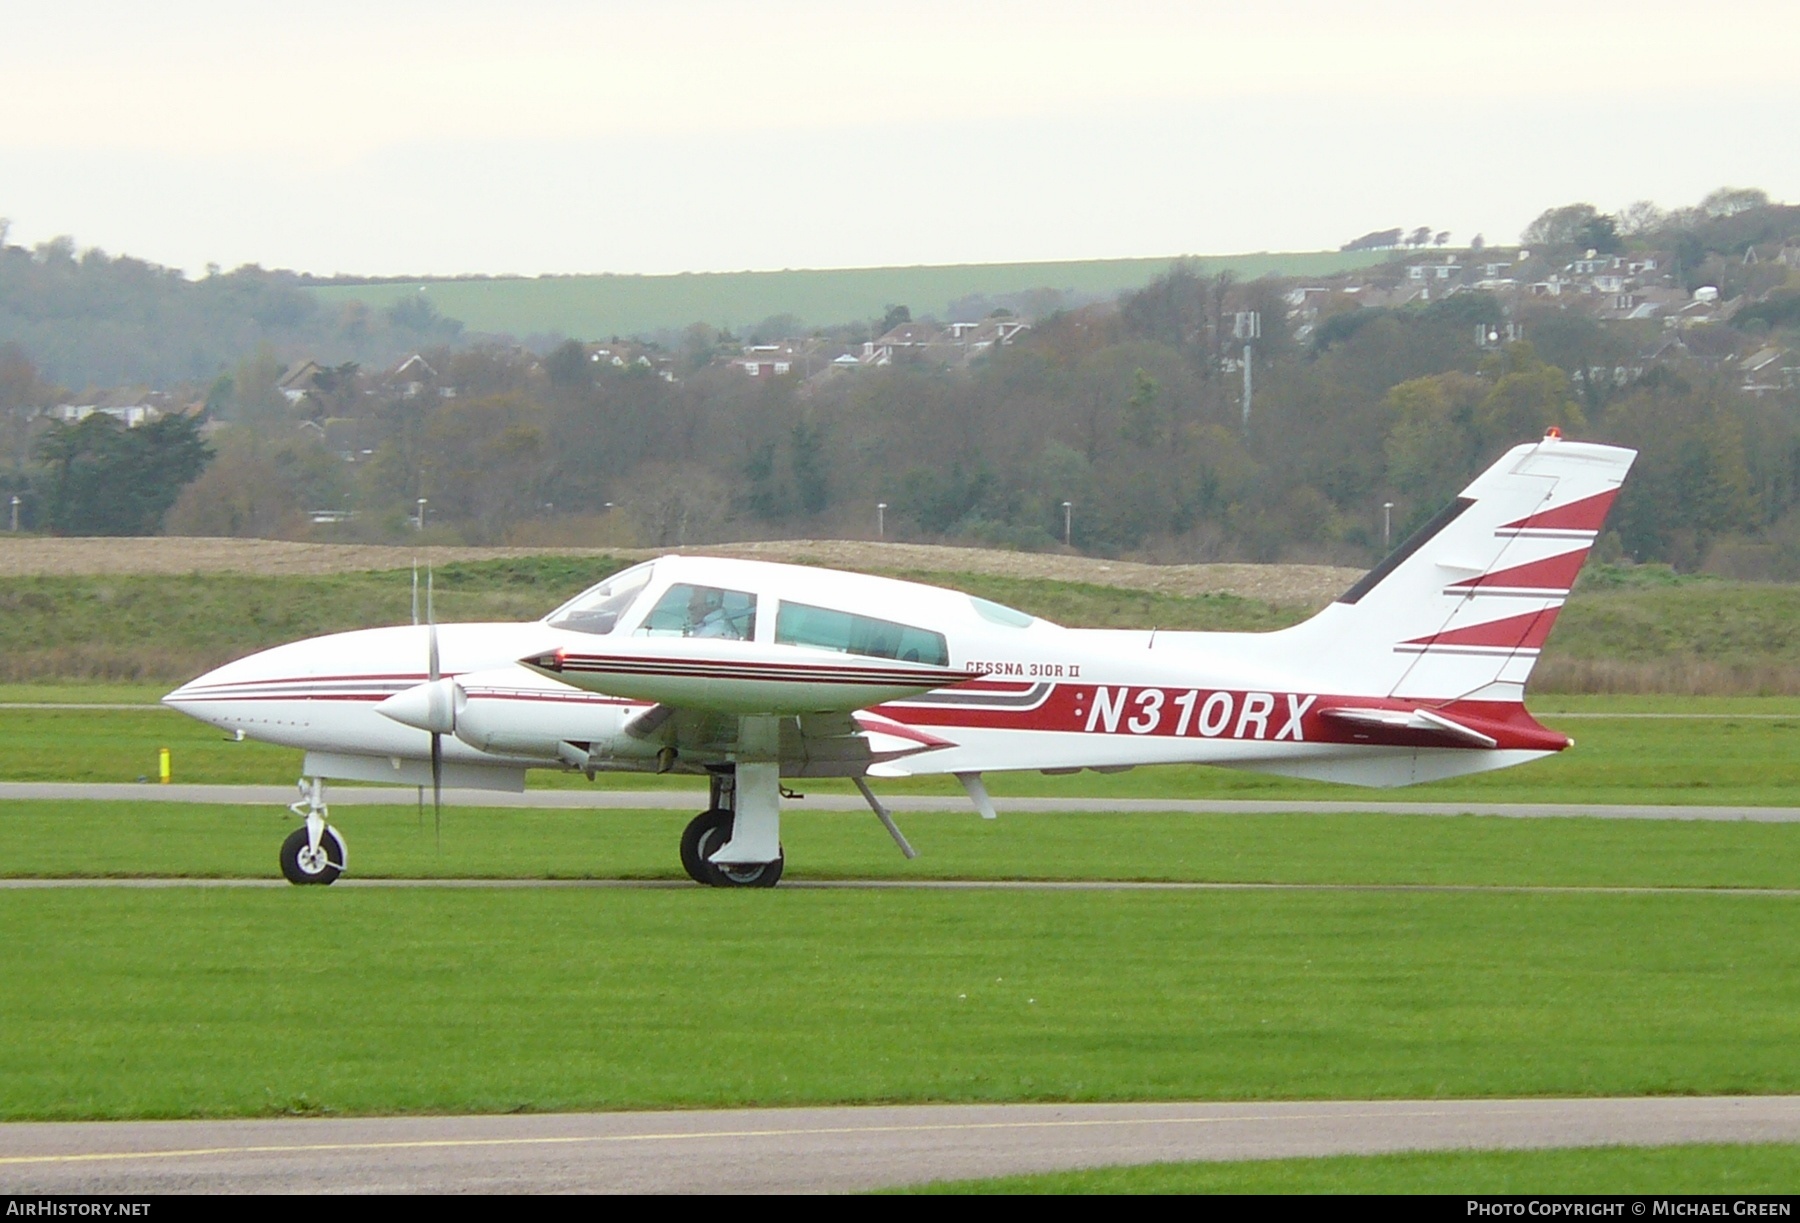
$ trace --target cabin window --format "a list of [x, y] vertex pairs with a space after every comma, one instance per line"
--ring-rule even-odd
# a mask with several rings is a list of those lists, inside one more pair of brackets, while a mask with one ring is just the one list
[[944, 666], [949, 665], [946, 638], [942, 634], [881, 619], [783, 601], [779, 608], [776, 629], [777, 643], [819, 647], [851, 654]]
[[675, 584], [667, 590], [638, 630], [638, 635], [747, 640], [755, 638], [756, 597], [753, 593], [686, 584]]
[[585, 591], [546, 616], [547, 623], [556, 628], [598, 635], [609, 634], [651, 580], [652, 565], [646, 564], [628, 569]]

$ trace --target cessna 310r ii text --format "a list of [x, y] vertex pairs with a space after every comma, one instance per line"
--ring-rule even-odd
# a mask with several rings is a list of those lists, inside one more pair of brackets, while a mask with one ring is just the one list
[[296, 883], [331, 883], [347, 864], [345, 837], [328, 820], [325, 779], [522, 790], [527, 769], [681, 771], [710, 778], [710, 805], [685, 829], [680, 858], [694, 880], [717, 886], [773, 886], [784, 868], [779, 826], [783, 778], [850, 777], [908, 857], [913, 853], [868, 782], [919, 774], [955, 774], [983, 817], [995, 815], [981, 778], [984, 771], [1110, 769], [1162, 763], [1197, 763], [1374, 786], [1397, 786], [1509, 766], [1559, 752], [1571, 740], [1536, 723], [1523, 706], [1524, 683], [1636, 454], [1627, 449], [1562, 440], [1555, 434], [1513, 449], [1343, 596], [1304, 624], [1265, 634], [1068, 629], [953, 590], [864, 575], [768, 563], [671, 555], [619, 572], [536, 622], [396, 626], [335, 634], [278, 647], [221, 667], [163, 698], [173, 708], [242, 736], [305, 749], [298, 828], [282, 847], [283, 873]]

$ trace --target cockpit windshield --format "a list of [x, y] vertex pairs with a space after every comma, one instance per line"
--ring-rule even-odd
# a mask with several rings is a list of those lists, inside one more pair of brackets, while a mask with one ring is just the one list
[[650, 581], [654, 562], [649, 562], [628, 569], [585, 591], [549, 614], [544, 620], [552, 627], [597, 635], [610, 634]]

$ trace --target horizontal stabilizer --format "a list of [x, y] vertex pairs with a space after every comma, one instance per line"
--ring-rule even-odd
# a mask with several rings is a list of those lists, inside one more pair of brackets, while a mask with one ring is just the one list
[[1320, 717], [1349, 724], [1438, 735], [1462, 745], [1490, 748], [1498, 746], [1495, 738], [1425, 709], [1404, 710], [1354, 708], [1328, 708], [1320, 711]]

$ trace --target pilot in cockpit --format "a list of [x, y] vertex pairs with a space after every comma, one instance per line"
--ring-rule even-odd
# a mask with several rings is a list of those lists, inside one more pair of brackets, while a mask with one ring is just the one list
[[737, 638], [742, 636], [724, 608], [724, 592], [718, 588], [695, 587], [690, 596], [687, 621], [687, 635], [691, 637], [722, 638]]

